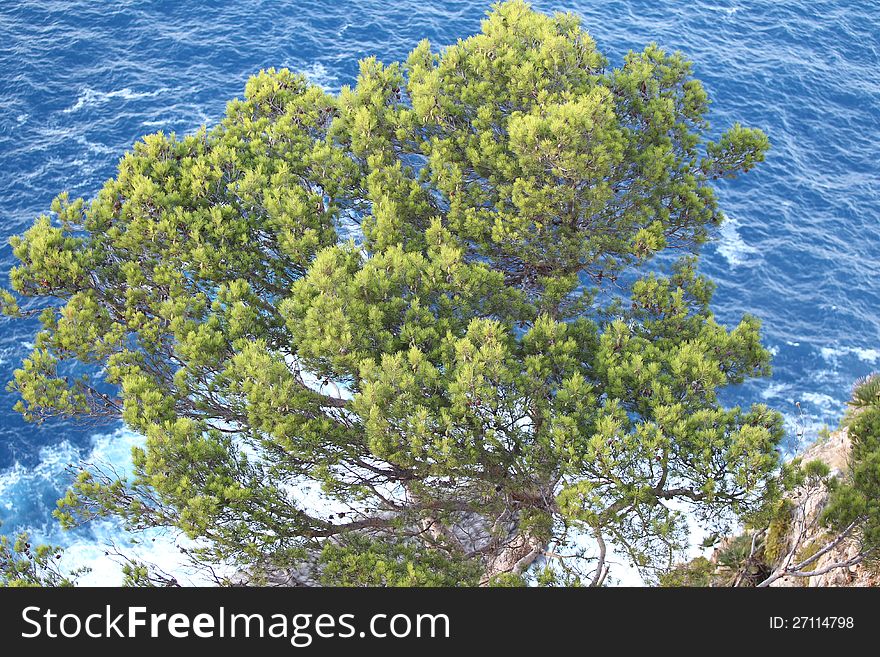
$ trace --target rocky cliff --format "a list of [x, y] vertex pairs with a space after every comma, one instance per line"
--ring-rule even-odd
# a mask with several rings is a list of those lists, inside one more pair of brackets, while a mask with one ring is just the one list
[[[826, 587], [839, 586], [851, 587], [880, 586], [880, 570], [863, 562], [852, 566], [835, 568], [811, 577], [782, 577], [769, 586], [792, 587]], [[801, 546], [824, 545], [829, 541], [825, 531], [818, 521], [828, 499], [827, 489], [823, 488], [811, 490], [799, 489], [792, 497], [795, 513], [802, 513], [802, 518], [796, 518], [806, 530], [800, 540]], [[851, 445], [847, 429], [832, 433], [829, 437], [820, 440], [803, 453], [803, 462], [818, 460], [828, 465], [831, 471], [829, 476], [842, 476], [848, 469]], [[819, 573], [836, 564], [849, 562], [859, 554], [857, 541], [851, 538], [845, 540], [811, 564], [810, 571]], [[793, 527], [783, 539], [783, 546], [789, 548], [797, 538]]]

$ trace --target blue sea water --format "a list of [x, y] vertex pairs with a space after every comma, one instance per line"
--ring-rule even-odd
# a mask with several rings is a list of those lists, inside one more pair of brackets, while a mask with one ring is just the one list
[[[582, 0], [533, 3], [541, 10], [574, 10], [614, 64], [651, 41], [688, 54], [713, 98], [712, 125], [718, 130], [738, 121], [765, 129], [774, 145], [766, 163], [741, 180], [719, 184], [720, 199], [729, 219], [704, 254], [702, 269], [719, 283], [714, 306], [720, 321], [733, 325], [745, 311], [763, 319], [765, 342], [774, 354], [774, 375], [726, 393], [728, 403], [768, 402], [789, 417], [790, 449], [814, 437], [822, 424], [836, 425], [854, 379], [880, 367], [880, 3], [875, 0]], [[3, 1], [0, 6], [0, 278], [5, 278], [14, 260], [5, 239], [25, 229], [60, 190], [89, 198], [112, 173], [121, 154], [141, 135], [159, 130], [185, 133], [219, 120], [229, 99], [241, 95], [247, 77], [265, 66], [286, 67], [303, 72], [331, 91], [353, 81], [359, 58], [376, 53], [384, 62], [402, 58], [424, 36], [440, 47], [477, 31], [487, 3], [455, 1], [243, 1], [239, 2], [107, 0]], [[68, 545], [73, 559], [99, 566], [102, 542], [119, 539], [119, 531], [110, 523], [63, 535], [49, 515], [64, 486], [64, 465], [82, 458], [106, 461], [124, 469], [136, 437], [116, 426], [86, 427], [60, 423], [27, 426], [12, 410], [14, 396], [0, 391], [0, 533], [29, 529], [42, 539]], [[0, 381], [6, 381], [28, 351], [36, 326], [0, 319]], [[113, 582], [112, 567], [98, 567], [91, 581]], [[167, 543], [165, 556], [173, 561], [175, 545]]]

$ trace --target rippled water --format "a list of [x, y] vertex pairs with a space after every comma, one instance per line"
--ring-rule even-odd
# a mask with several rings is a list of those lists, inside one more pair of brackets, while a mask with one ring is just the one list
[[[728, 402], [766, 401], [789, 415], [794, 446], [795, 402], [802, 404], [807, 441], [825, 423], [835, 425], [855, 378], [880, 367], [880, 164], [880, 3], [873, 1], [586, 1], [535, 3], [536, 8], [574, 10], [613, 62], [653, 41], [691, 56], [714, 101], [711, 119], [720, 130], [736, 120], [765, 129], [774, 145], [766, 163], [740, 181], [719, 185], [721, 201], [731, 220], [720, 230], [719, 241], [706, 249], [702, 268], [719, 283], [714, 306], [722, 322], [735, 323], [744, 311], [763, 318], [765, 341], [775, 354], [773, 377], [727, 393]], [[240, 94], [248, 76], [263, 67], [284, 66], [304, 72], [331, 91], [354, 80], [358, 58], [375, 53], [385, 61], [401, 58], [424, 36], [441, 46], [477, 31], [486, 5], [478, 2], [357, 1], [353, 2], [217, 2], [69, 1], [13, 2], [0, 3], [0, 236], [0, 274], [4, 279], [13, 260], [5, 238], [23, 231], [60, 190], [88, 197], [112, 174], [118, 158], [138, 136], [158, 130], [186, 132], [219, 119], [228, 100]], [[29, 426], [10, 410], [15, 398], [0, 392], [0, 518], [5, 532], [29, 526], [44, 538], [72, 545], [75, 558], [90, 560], [100, 554], [94, 543], [116, 534], [112, 526], [62, 537], [49, 516], [63, 484], [63, 465], [82, 456], [124, 464], [134, 437], [115, 427]], [[34, 327], [0, 319], [0, 379], [6, 380], [28, 350]], [[102, 568], [94, 581], [108, 576]]]

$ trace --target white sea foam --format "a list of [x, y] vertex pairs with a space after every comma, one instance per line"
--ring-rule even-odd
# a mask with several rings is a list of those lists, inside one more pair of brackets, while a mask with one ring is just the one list
[[75, 138], [75, 142], [83, 146], [90, 151], [99, 154], [115, 154], [119, 153], [119, 149], [111, 146], [90, 141], [82, 135], [77, 135]]
[[721, 225], [719, 243], [717, 248], [719, 253], [728, 263], [732, 267], [757, 265], [761, 260], [759, 249], [754, 246], [747, 244], [737, 230], [738, 225], [735, 220], [729, 218]]
[[780, 397], [792, 388], [789, 384], [774, 382], [769, 385], [761, 391], [760, 395], [763, 399], [767, 400]]
[[832, 346], [834, 347], [820, 347], [820, 356], [827, 362], [834, 364], [838, 362], [841, 357], [853, 356], [863, 362], [870, 364], [876, 364], [880, 359], [880, 350], [873, 348]]
[[81, 91], [75, 103], [62, 111], [65, 113], [71, 113], [76, 112], [86, 107], [101, 105], [115, 99], [120, 98], [126, 101], [147, 98], [152, 98], [158, 96], [168, 90], [164, 88], [147, 92], [136, 92], [127, 87], [119, 90], [105, 91], [101, 91], [95, 90], [89, 87], [84, 87]]
[[826, 347], [821, 347], [820, 350], [820, 354], [823, 360], [828, 361], [832, 361], [837, 359], [841, 355], [846, 352], [836, 348]]
[[298, 69], [298, 72], [303, 74], [308, 78], [310, 82], [319, 86], [326, 92], [333, 92], [339, 90], [338, 77], [329, 71], [326, 66], [319, 62], [315, 62], [306, 67]]
[[[192, 547], [191, 543], [172, 533], [156, 531], [139, 535], [137, 544], [132, 543], [129, 536], [117, 523], [110, 521], [97, 522], [74, 532], [65, 532], [49, 517], [54, 500], [61, 496], [69, 479], [67, 466], [81, 461], [111, 467], [121, 476], [130, 476], [132, 472], [131, 448], [142, 443], [141, 437], [123, 428], [110, 433], [94, 435], [89, 451], [85, 455], [67, 440], [40, 450], [38, 463], [29, 468], [17, 463], [0, 474], [0, 513], [9, 525], [5, 531], [25, 531], [37, 542], [47, 542], [65, 548], [61, 564], [63, 570], [89, 567], [92, 571], [80, 579], [80, 583], [86, 585], [117, 585], [122, 583], [121, 561], [108, 555], [116, 549], [130, 558], [156, 565], [175, 576], [183, 584], [210, 583], [206, 575], [189, 567], [180, 547]], [[43, 525], [32, 525], [34, 518], [46, 519]], [[35, 507], [43, 510], [34, 514]]]
[[806, 411], [816, 411], [824, 415], [838, 412], [843, 410], [844, 403], [827, 394], [818, 392], [805, 392], [800, 395], [802, 404], [808, 405], [813, 408], [807, 408]]
[[[61, 564], [64, 569], [73, 570], [83, 566], [91, 569], [78, 580], [78, 584], [84, 586], [117, 586], [123, 583], [122, 565], [125, 560], [113, 554], [115, 549], [131, 560], [146, 563], [176, 578], [180, 585], [209, 585], [213, 583], [207, 573], [190, 565], [183, 550], [192, 547], [192, 542], [167, 532], [155, 531], [139, 534], [135, 543], [123, 537], [117, 525], [110, 521], [93, 526], [91, 535], [66, 544]], [[231, 569], [214, 569], [220, 575], [233, 575]]]
[[873, 364], [877, 363], [880, 358], [880, 350], [871, 348], [853, 348], [851, 351], [861, 360], [868, 363]]
[[728, 17], [732, 16], [736, 13], [741, 9], [739, 6], [728, 7], [718, 6], [707, 6], [706, 9], [712, 11], [726, 14]]

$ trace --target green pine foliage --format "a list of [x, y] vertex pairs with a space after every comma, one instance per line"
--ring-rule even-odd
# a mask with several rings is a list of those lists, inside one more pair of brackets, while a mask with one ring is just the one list
[[718, 566], [705, 557], [698, 557], [688, 562], [678, 565], [659, 576], [659, 585], [663, 587], [672, 587], [676, 588], [687, 587], [708, 587], [716, 583]]
[[325, 545], [320, 555], [321, 573], [320, 580], [322, 585], [339, 586], [406, 587], [423, 586], [441, 587], [474, 586], [479, 582], [480, 573], [478, 560], [452, 559], [441, 551], [401, 542], [377, 541], [353, 535], [344, 545], [329, 543]]
[[858, 382], [854, 388], [851, 403], [851, 409], [844, 421], [852, 444], [849, 468], [842, 477], [831, 482], [829, 502], [823, 513], [822, 520], [831, 530], [842, 531], [855, 522], [857, 529], [855, 535], [860, 543], [860, 548], [872, 561], [876, 561], [880, 547], [880, 375], [875, 374]]
[[16, 536], [0, 535], [0, 587], [69, 587], [74, 585], [79, 577], [88, 572], [88, 568], [80, 568], [71, 572], [66, 571], [61, 567], [62, 551], [59, 547], [43, 544], [32, 544], [27, 533], [20, 533]]
[[[687, 540], [683, 509], [714, 526], [759, 507], [772, 483], [782, 431], [780, 416], [762, 406], [724, 408], [717, 390], [769, 372], [769, 354], [760, 344], [758, 319], [746, 316], [732, 329], [717, 324], [710, 309], [713, 284], [697, 273], [695, 253], [723, 220], [712, 181], [737, 176], [762, 160], [769, 143], [761, 131], [735, 125], [714, 142], [707, 135], [708, 96], [684, 56], [652, 45], [613, 68], [573, 14], [544, 15], [515, 0], [494, 6], [478, 34], [439, 51], [425, 40], [399, 64], [364, 59], [356, 83], [335, 97], [287, 70], [266, 70], [251, 79], [218, 126], [185, 137], [156, 133], [135, 144], [94, 200], [59, 198], [12, 247], [19, 262], [2, 305], [13, 316], [22, 316], [17, 298], [42, 311], [34, 350], [10, 383], [27, 420], [120, 418], [146, 440], [133, 454], [135, 475], [128, 479], [85, 467], [57, 512], [67, 527], [112, 515], [134, 530], [167, 526], [197, 540], [196, 559], [261, 573], [297, 567], [319, 553], [323, 580], [336, 585], [518, 583], [533, 563], [559, 564], [561, 581], [599, 582], [596, 551], [576, 553], [575, 537], [611, 542], [647, 571], [668, 565]], [[331, 512], [301, 492], [309, 482], [347, 512]], [[653, 259], [658, 253], [677, 264], [664, 273]]]

